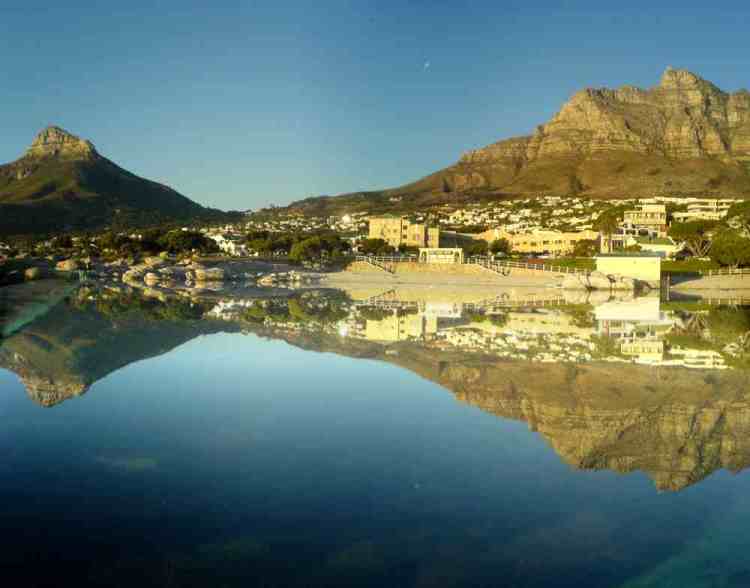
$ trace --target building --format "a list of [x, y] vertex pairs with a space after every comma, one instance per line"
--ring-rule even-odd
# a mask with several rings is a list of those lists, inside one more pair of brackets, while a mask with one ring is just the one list
[[641, 204], [634, 210], [624, 211], [623, 225], [638, 229], [651, 230], [656, 231], [659, 236], [665, 235], [667, 228], [667, 218], [666, 205], [662, 204]]
[[689, 199], [686, 211], [676, 212], [672, 213], [672, 217], [675, 221], [682, 222], [686, 222], [698, 220], [718, 221], [724, 218], [727, 214], [731, 206], [737, 202], [737, 200], [731, 199]]
[[596, 271], [609, 275], [617, 275], [631, 278], [653, 284], [659, 284], [661, 276], [661, 255], [649, 252], [626, 253], [600, 253], [595, 257], [596, 265]]
[[464, 261], [464, 253], [462, 248], [420, 248], [419, 253], [419, 263], [440, 264], [462, 264]]
[[526, 233], [511, 233], [501, 229], [492, 229], [476, 235], [476, 239], [483, 239], [489, 243], [498, 239], [504, 239], [509, 242], [514, 253], [520, 253], [558, 255], [567, 255], [572, 253], [577, 243], [585, 240], [598, 241], [599, 233], [592, 230], [586, 230], [574, 232], [564, 232], [548, 230], [538, 230]]
[[425, 316], [419, 313], [403, 313], [394, 309], [391, 314], [381, 319], [367, 320], [364, 334], [366, 339], [373, 341], [390, 342], [409, 340], [420, 340], [438, 332], [438, 320], [436, 316]]
[[249, 252], [243, 238], [239, 235], [221, 234], [208, 234], [207, 237], [214, 241], [222, 252], [232, 256], [246, 256]]
[[439, 248], [439, 228], [429, 226], [425, 223], [412, 223], [407, 217], [401, 216], [386, 215], [377, 217], [369, 217], [369, 239], [382, 239], [395, 248], [402, 246], [422, 248]]

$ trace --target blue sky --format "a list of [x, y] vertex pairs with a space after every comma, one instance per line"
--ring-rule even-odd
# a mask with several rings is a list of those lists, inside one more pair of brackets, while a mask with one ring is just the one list
[[4, 0], [0, 4], [0, 93], [0, 161], [15, 160], [43, 126], [54, 123], [93, 141], [100, 152], [134, 172], [168, 184], [201, 203], [222, 208], [245, 209], [315, 195], [389, 187], [410, 181], [455, 161], [462, 151], [527, 132], [550, 117], [573, 92], [584, 86], [655, 85], [665, 66], [686, 67], [730, 91], [750, 85], [750, 37], [746, 32], [750, 9], [747, 2], [507, 2], [389, 1], [232, 2], [130, 0], [126, 3], [70, 1], [63, 3]]

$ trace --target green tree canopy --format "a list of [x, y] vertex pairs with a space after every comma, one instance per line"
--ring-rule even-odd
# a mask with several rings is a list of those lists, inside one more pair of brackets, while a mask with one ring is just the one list
[[724, 230], [717, 233], [713, 240], [709, 254], [712, 260], [723, 266], [737, 267], [747, 265], [750, 261], [750, 239], [741, 236], [737, 231], [731, 230]]
[[576, 242], [573, 249], [573, 257], [592, 257], [598, 253], [598, 242], [593, 239], [584, 239]]
[[693, 256], [702, 257], [707, 255], [711, 247], [710, 233], [717, 225], [716, 221], [697, 220], [686, 222], [673, 222], [669, 229], [669, 234], [675, 241], [684, 243], [686, 248]]
[[494, 254], [502, 253], [508, 255], [511, 251], [512, 247], [509, 241], [503, 237], [499, 239], [493, 240], [489, 247], [489, 251]]

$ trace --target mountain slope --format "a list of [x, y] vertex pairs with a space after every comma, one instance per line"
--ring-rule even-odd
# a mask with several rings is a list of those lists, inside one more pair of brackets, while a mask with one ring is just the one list
[[14, 234], [46, 232], [69, 228], [94, 228], [103, 226], [115, 220], [133, 224], [192, 218], [212, 212], [168, 187], [139, 177], [123, 169], [99, 154], [91, 143], [53, 126], [41, 131], [24, 155], [15, 162], [0, 166], [0, 234]]
[[691, 72], [667, 68], [657, 86], [646, 90], [630, 86], [614, 89], [585, 89], [575, 94], [550, 121], [538, 127], [532, 135], [507, 139], [464, 154], [456, 164], [402, 187], [381, 192], [351, 194], [327, 200], [310, 199], [292, 204], [290, 208], [322, 213], [343, 210], [406, 208], [436, 203], [540, 194], [578, 195], [596, 198], [632, 197], [656, 194], [750, 196], [750, 93], [745, 90], [729, 94]]

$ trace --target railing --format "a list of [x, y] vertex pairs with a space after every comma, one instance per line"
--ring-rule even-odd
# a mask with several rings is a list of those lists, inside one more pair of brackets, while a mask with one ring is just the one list
[[576, 274], [588, 275], [592, 272], [590, 270], [542, 263], [543, 264], [502, 260], [494, 260], [496, 259], [480, 256], [474, 256], [468, 259], [467, 263], [479, 265], [486, 268], [499, 273], [504, 273], [502, 269], [523, 269], [555, 273]]
[[716, 269], [700, 270], [699, 273], [703, 276], [709, 277], [714, 276], [736, 275], [745, 276], [750, 276], [750, 268], [722, 268], [720, 269]]
[[412, 262], [417, 261], [417, 256], [406, 254], [404, 255], [376, 256], [372, 255], [357, 255], [355, 258], [356, 261], [364, 261], [368, 262], [375, 261], [385, 263]]
[[405, 262], [415, 262], [417, 258], [412, 255], [375, 256], [367, 256], [357, 255], [354, 260], [367, 263], [386, 272], [393, 274], [396, 272], [393, 264]]

